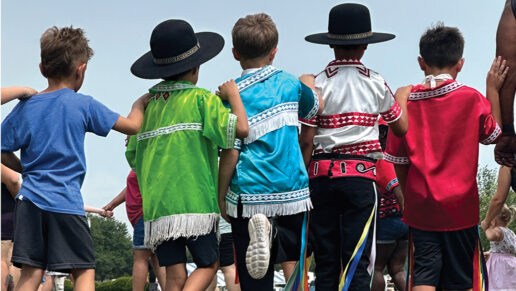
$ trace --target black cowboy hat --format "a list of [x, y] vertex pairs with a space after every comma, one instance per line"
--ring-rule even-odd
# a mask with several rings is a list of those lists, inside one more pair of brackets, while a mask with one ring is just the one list
[[383, 42], [393, 39], [395, 35], [387, 33], [372, 32], [370, 14], [368, 9], [365, 5], [350, 3], [338, 5], [332, 8], [329, 14], [329, 18], [328, 33], [311, 34], [304, 39], [309, 42], [321, 44], [340, 45], [356, 45]]
[[146, 79], [152, 79], [165, 78], [188, 71], [216, 56], [222, 49], [224, 45], [224, 40], [222, 36], [216, 33], [210, 32], [204, 32], [194, 33], [193, 29], [190, 24], [182, 20], [172, 19], [163, 22], [156, 26], [151, 35], [150, 44], [151, 50], [138, 59], [131, 67], [131, 71], [135, 76]]

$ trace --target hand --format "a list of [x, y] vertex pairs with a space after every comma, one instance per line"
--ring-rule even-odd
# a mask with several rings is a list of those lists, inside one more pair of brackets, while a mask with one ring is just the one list
[[111, 202], [109, 203], [103, 207], [101, 208], [105, 211], [112, 211], [116, 208], [115, 207]]
[[226, 222], [230, 223], [230, 219], [228, 215], [227, 214], [226, 208], [226, 204], [225, 200], [219, 200], [218, 202], [219, 206], [220, 214], [222, 217]]
[[146, 108], [148, 105], [151, 99], [154, 95], [153, 95], [149, 93], [146, 93], [139, 98], [138, 98], [136, 102], [141, 102], [144, 108]]
[[98, 214], [103, 217], [107, 218], [111, 218], [113, 217], [113, 213], [114, 212], [110, 211], [103, 210], [98, 213]]
[[37, 92], [35, 89], [28, 87], [24, 87], [24, 95], [20, 96], [19, 99], [25, 99], [29, 98], [34, 95], [38, 94], [38, 90]]
[[501, 136], [496, 144], [494, 152], [495, 156], [495, 160], [498, 164], [510, 167], [516, 166], [516, 160], [514, 155], [516, 154], [516, 135], [508, 135], [506, 136]]
[[489, 228], [489, 223], [485, 220], [484, 219], [481, 223], [481, 227], [484, 232]]
[[238, 86], [236, 84], [234, 80], [231, 80], [224, 83], [218, 87], [218, 91], [216, 93], [220, 98], [224, 100], [228, 100], [230, 96], [240, 95], [239, 94]]
[[309, 87], [313, 89], [315, 88], [315, 76], [312, 74], [304, 74], [298, 78], [304, 84]]
[[401, 87], [396, 90], [395, 94], [395, 98], [398, 103], [406, 104], [409, 96], [412, 91], [413, 86], [412, 85], [408, 85], [408, 86]]
[[501, 55], [494, 60], [490, 69], [488, 72], [486, 80], [486, 90], [494, 90], [498, 92], [502, 86], [506, 77], [508, 73], [509, 68], [506, 64], [506, 60], [502, 60]]

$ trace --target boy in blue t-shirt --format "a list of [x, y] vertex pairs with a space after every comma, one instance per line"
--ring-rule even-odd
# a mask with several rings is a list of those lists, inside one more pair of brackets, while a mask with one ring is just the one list
[[45, 269], [51, 271], [72, 272], [76, 287], [82, 290], [94, 290], [94, 274], [95, 261], [92, 240], [85, 215], [83, 202], [80, 190], [84, 179], [86, 168], [84, 149], [85, 132], [92, 132], [101, 136], [106, 136], [112, 128], [126, 134], [137, 134], [142, 123], [147, 95], [143, 96], [134, 103], [131, 112], [127, 118], [122, 117], [91, 97], [77, 93], [83, 82], [87, 63], [93, 54], [82, 29], [69, 27], [60, 28], [52, 27], [41, 36], [41, 72], [48, 80], [48, 88], [28, 99], [21, 100], [2, 123], [1, 132], [2, 161], [16, 160], [13, 152], [21, 149], [21, 162], [17, 166], [23, 176], [23, 183], [16, 200], [14, 243], [12, 261], [14, 265], [22, 268], [21, 277], [17, 285], [17, 290], [37, 290]]

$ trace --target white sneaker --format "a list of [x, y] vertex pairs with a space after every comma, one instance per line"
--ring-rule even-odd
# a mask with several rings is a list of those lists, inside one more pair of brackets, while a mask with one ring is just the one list
[[250, 220], [248, 224], [248, 229], [250, 237], [249, 245], [246, 254], [246, 267], [251, 277], [255, 279], [260, 279], [265, 276], [269, 267], [271, 243], [272, 239], [272, 228], [270, 223], [266, 216], [262, 214], [255, 214]]

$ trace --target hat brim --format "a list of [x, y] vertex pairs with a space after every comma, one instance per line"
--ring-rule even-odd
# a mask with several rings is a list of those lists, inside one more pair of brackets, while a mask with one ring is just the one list
[[164, 78], [186, 72], [206, 62], [219, 54], [224, 46], [224, 40], [222, 36], [216, 33], [210, 32], [200, 32], [196, 34], [199, 44], [199, 49], [192, 55], [180, 61], [164, 65], [159, 65], [154, 63], [154, 59], [151, 50], [138, 59], [134, 63], [131, 67], [131, 72], [136, 76], [145, 79], [155, 79]]
[[395, 38], [395, 34], [373, 32], [371, 36], [365, 38], [355, 39], [340, 39], [332, 38], [328, 37], [329, 33], [319, 33], [306, 36], [305, 40], [312, 43], [322, 44], [337, 45], [357, 45], [384, 42]]

